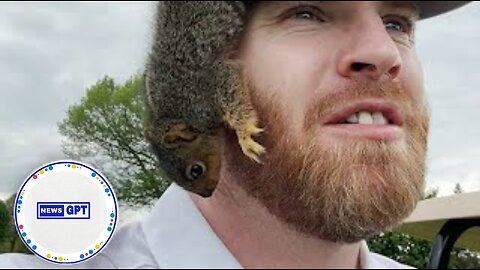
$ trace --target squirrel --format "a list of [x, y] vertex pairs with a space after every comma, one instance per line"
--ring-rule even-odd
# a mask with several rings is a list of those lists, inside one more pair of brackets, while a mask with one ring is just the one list
[[157, 4], [154, 40], [148, 57], [145, 74], [145, 81], [147, 120], [145, 124], [144, 135], [157, 157], [159, 164], [169, 179], [185, 189], [204, 197], [208, 197], [212, 195], [218, 183], [223, 149], [223, 140], [221, 134], [222, 125], [234, 130], [243, 153], [252, 160], [261, 163], [259, 156], [265, 153], [265, 148], [251, 138], [264, 131], [258, 126], [258, 119], [251, 102], [249, 94], [241, 78], [240, 65], [229, 57], [238, 43], [246, 10], [243, 1], [161, 1]]

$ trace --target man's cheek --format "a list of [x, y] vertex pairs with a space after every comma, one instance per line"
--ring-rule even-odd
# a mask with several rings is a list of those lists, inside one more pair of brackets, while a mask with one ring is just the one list
[[275, 90], [274, 97], [276, 110], [281, 114], [282, 120], [289, 129], [289, 131], [296, 133], [302, 129], [302, 124], [303, 124], [309, 97], [308, 93], [304, 91], [308, 87], [301, 83], [302, 78], [294, 77], [286, 75], [286, 77], [281, 78], [277, 78], [274, 88]]

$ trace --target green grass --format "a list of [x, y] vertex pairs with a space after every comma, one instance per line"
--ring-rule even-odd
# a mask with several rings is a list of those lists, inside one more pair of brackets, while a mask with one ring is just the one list
[[[427, 222], [408, 224], [404, 224], [399, 228], [395, 230], [404, 233], [420, 238], [425, 240], [432, 241], [437, 234], [440, 230], [444, 223], [444, 221], [431, 221]], [[459, 248], [463, 248], [471, 250], [480, 252], [480, 228], [476, 227], [478, 228], [473, 228], [464, 233], [458, 240], [455, 245], [455, 246]]]

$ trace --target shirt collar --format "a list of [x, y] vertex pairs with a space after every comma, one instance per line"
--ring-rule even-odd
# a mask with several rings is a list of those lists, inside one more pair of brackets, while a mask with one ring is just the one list
[[[160, 268], [219, 268], [242, 269], [240, 264], [217, 236], [188, 195], [189, 194], [176, 184], [172, 184], [165, 192], [156, 204], [149, 216], [142, 222], [142, 228], [148, 245], [157, 263]], [[366, 241], [362, 241], [360, 251], [360, 263], [361, 269], [366, 269], [375, 268], [376, 263], [370, 254]]]
[[142, 228], [144, 232], [147, 243], [157, 263], [160, 268], [226, 268], [241, 269], [242, 267], [222, 242], [216, 235], [186, 192], [177, 185], [173, 183], [157, 202], [150, 215], [146, 218], [142, 224]]
[[360, 249], [359, 259], [360, 261], [360, 269], [371, 269], [375, 268], [375, 264], [371, 259], [370, 252], [367, 244], [366, 241], [362, 241]]

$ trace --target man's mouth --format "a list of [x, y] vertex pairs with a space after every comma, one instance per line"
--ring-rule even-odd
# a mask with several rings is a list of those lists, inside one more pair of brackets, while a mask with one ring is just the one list
[[395, 104], [381, 100], [372, 100], [358, 102], [342, 108], [330, 115], [324, 125], [328, 129], [336, 135], [345, 136], [352, 138], [372, 140], [392, 140], [399, 139], [403, 134], [403, 128], [404, 120], [399, 109]]

